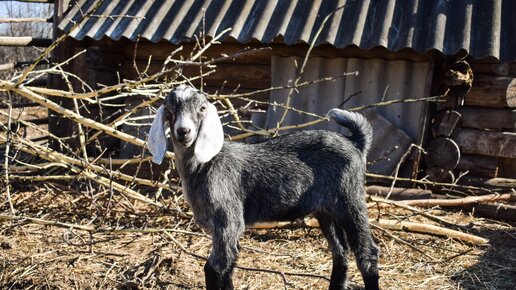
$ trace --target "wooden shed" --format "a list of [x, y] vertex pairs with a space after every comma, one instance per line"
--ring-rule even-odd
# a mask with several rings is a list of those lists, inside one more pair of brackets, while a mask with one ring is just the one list
[[[435, 180], [453, 180], [466, 171], [471, 181], [501, 177], [516, 178], [516, 42], [513, 35], [516, 30], [516, 2], [509, 0], [467, 0], [449, 1], [427, 0], [363, 0], [358, 1], [332, 0], [305, 1], [257, 0], [201, 0], [107, 1], [81, 0], [76, 1], [57, 1], [55, 22], [61, 33], [68, 33], [68, 40], [53, 54], [56, 60], [66, 59], [85, 49], [85, 53], [70, 61], [69, 69], [92, 86], [112, 85], [123, 79], [134, 79], [145, 73], [158, 71], [171, 52], [183, 46], [180, 54], [187, 56], [194, 48], [199, 37], [213, 38], [222, 33], [222, 43], [206, 51], [206, 58], [215, 58], [251, 48], [267, 48], [259, 52], [217, 63], [216, 71], [194, 84], [210, 94], [235, 91], [246, 92], [313, 81], [329, 77], [332, 81], [319, 82], [299, 88], [293, 95], [291, 106], [321, 115], [334, 107], [352, 108], [402, 99], [409, 101], [364, 110], [375, 130], [375, 140], [369, 159], [369, 171], [389, 175], [399, 172], [398, 164], [404, 163], [399, 174], [413, 177], [426, 175]], [[312, 117], [291, 111], [283, 117], [283, 109], [264, 104], [264, 112], [245, 115], [258, 127], [272, 128], [282, 119], [286, 125], [309, 122]], [[105, 139], [105, 144], [125, 158], [140, 154], [141, 149]], [[271, 90], [257, 96], [258, 100], [272, 104], [285, 102], [289, 90]], [[70, 136], [73, 130], [72, 123], [60, 118], [53, 118], [49, 126], [58, 136]], [[92, 108], [90, 114], [100, 120], [121, 108]], [[126, 124], [122, 129], [145, 138], [146, 132]], [[441, 95], [445, 96], [446, 102], [435, 103], [416, 100]], [[324, 122], [313, 127], [321, 129], [342, 130], [333, 124]], [[306, 63], [302, 77], [298, 79], [300, 67], [309, 51], [311, 56]], [[199, 75], [199, 68], [184, 68], [184, 75]], [[130, 109], [137, 96], [125, 99], [125, 110]], [[94, 14], [83, 21], [84, 14], [94, 8]], [[54, 86], [60, 86], [58, 79], [53, 81]]]

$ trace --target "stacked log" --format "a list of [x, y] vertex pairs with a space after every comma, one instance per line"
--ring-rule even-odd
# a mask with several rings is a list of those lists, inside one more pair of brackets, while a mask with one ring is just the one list
[[[434, 120], [433, 129], [433, 138], [427, 146], [429, 152], [426, 157], [428, 169], [427, 174], [437, 180], [450, 177], [442, 172], [451, 174], [453, 178], [467, 172], [470, 180], [480, 180], [484, 181], [499, 177], [512, 179], [516, 178], [516, 109], [516, 78], [510, 74], [509, 66], [499, 65], [477, 64], [472, 67], [475, 74], [471, 88], [465, 96], [454, 95], [448, 98], [447, 102], [439, 107], [440, 110]], [[443, 80], [444, 84], [455, 84], [457, 81]], [[457, 106], [458, 102], [455, 98], [463, 99], [462, 106]], [[457, 160], [457, 147], [459, 151], [459, 160]], [[447, 91], [454, 91], [450, 87]]]

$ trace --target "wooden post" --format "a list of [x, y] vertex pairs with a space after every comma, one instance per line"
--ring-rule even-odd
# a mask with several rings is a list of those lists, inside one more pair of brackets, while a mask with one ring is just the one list
[[[63, 117], [51, 110], [48, 111], [49, 120], [49, 132], [59, 137], [70, 137], [74, 135], [73, 129], [74, 127], [73, 121]], [[73, 56], [74, 46], [74, 42], [66, 40], [53, 50], [51, 57], [52, 62], [58, 63], [63, 61], [72, 56]], [[55, 41], [62, 34], [57, 27], [63, 16], [69, 2], [66, 0], [57, 0], [54, 5], [53, 28], [53, 40]], [[66, 89], [67, 87], [61, 76], [53, 74], [48, 74], [48, 84], [49, 88], [60, 89]], [[65, 98], [53, 97], [49, 97], [49, 99], [63, 107], [67, 108], [71, 108], [73, 103], [71, 99]], [[52, 139], [50, 139], [49, 142], [51, 148], [58, 151], [60, 144]], [[72, 148], [73, 148], [74, 139], [67, 139]], [[68, 70], [69, 64], [63, 67], [63, 69]]]

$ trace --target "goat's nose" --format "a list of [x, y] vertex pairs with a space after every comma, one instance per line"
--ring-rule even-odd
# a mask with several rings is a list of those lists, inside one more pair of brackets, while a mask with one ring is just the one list
[[191, 129], [183, 127], [181, 127], [176, 130], [179, 137], [185, 137], [189, 132], [190, 134]]

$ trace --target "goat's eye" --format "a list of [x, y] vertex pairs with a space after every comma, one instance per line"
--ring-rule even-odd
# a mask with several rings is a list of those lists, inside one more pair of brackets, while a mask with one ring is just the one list
[[207, 106], [201, 106], [199, 110], [199, 112], [203, 113], [204, 111], [205, 113], [206, 107]]

